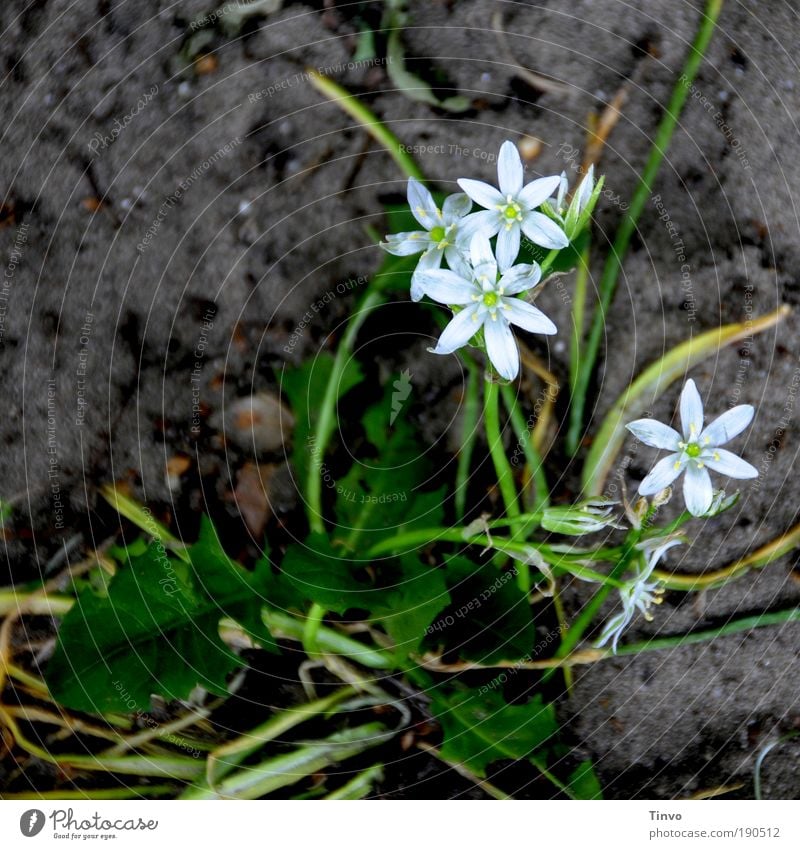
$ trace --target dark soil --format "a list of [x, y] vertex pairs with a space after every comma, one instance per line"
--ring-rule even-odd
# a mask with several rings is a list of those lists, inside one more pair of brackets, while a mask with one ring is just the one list
[[[384, 151], [300, 77], [307, 66], [331, 68], [352, 60], [360, 20], [377, 21], [375, 3], [285, 3], [282, 12], [251, 20], [236, 38], [212, 29], [207, 58], [187, 68], [184, 60], [192, 20], [214, 8], [207, 0], [100, 0], [89, 2], [7, 0], [0, 10], [3, 103], [0, 238], [5, 270], [0, 301], [2, 498], [16, 509], [5, 536], [2, 584], [26, 581], [110, 537], [116, 520], [96, 495], [99, 484], [119, 480], [189, 539], [204, 508], [219, 521], [232, 552], [252, 557], [260, 543], [232, 493], [256, 461], [270, 470], [268, 534], [292, 514], [295, 498], [279, 440], [262, 444], [239, 435], [229, 407], [238, 398], [276, 390], [283, 362], [296, 363], [332, 343], [364, 280], [382, 260], [364, 226], [385, 227], [383, 201], [403, 196], [404, 178]], [[729, 0], [655, 188], [660, 200], [644, 213], [607, 324], [605, 366], [594, 388], [600, 417], [640, 368], [691, 334], [800, 302], [797, 129], [800, 95], [796, 58], [800, 21], [790, 1]], [[445, 94], [464, 93], [474, 106], [458, 116], [412, 101], [394, 89], [381, 65], [334, 71], [332, 76], [363, 98], [406, 144], [437, 146], [417, 159], [425, 173], [447, 190], [459, 176], [494, 177], [493, 157], [503, 139], [532, 135], [545, 143], [532, 168], [541, 175], [569, 170], [564, 145], [582, 148], [588, 115], [627, 85], [627, 101], [602, 163], [611, 195], [628, 200], [698, 23], [699, 0], [575, 0], [568, 2], [414, 1], [404, 40], [417, 69]], [[796, 625], [583, 668], [562, 716], [574, 741], [593, 758], [609, 797], [682, 798], [720, 785], [743, 784], [732, 796], [751, 797], [754, 760], [762, 745], [799, 725]], [[798, 319], [793, 315], [773, 330], [728, 350], [692, 372], [717, 413], [735, 403], [755, 404], [755, 426], [736, 445], [763, 472], [759, 481], [745, 484], [738, 507], [706, 529], [694, 523], [698, 543], [672, 554], [670, 564], [685, 571], [723, 566], [787, 530], [796, 523]], [[711, 627], [736, 616], [789, 607], [800, 599], [793, 554], [726, 587], [698, 595], [668, 594], [653, 624], [638, 620], [631, 637]], [[424, 354], [434, 325], [421, 312], [402, 319], [411, 348], [397, 346], [382, 321], [376, 369], [412, 368], [417, 418], [431, 443], [443, 435], [459, 400], [459, 367]], [[796, 744], [787, 744], [765, 761], [764, 794], [785, 799], [800, 794]], [[440, 769], [425, 762], [414, 777], [406, 766], [396, 768], [393, 791], [455, 796], [467, 791], [459, 778], [439, 785]], [[542, 93], [529, 86], [491, 27], [499, 11], [517, 62], [569, 84], [569, 94]], [[619, 202], [606, 198], [597, 210], [595, 272], [620, 217]], [[563, 382], [567, 370], [565, 332], [549, 345], [529, 340]], [[551, 286], [539, 302], [562, 328], [569, 327], [568, 302]], [[628, 468], [633, 483], [653, 459], [641, 449]], [[670, 391], [651, 411], [670, 418], [677, 393]], [[306, 319], [312, 304], [341, 285], [343, 291]], [[587, 590], [581, 584], [564, 599], [575, 610]], [[553, 457], [551, 481], [562, 471]]]

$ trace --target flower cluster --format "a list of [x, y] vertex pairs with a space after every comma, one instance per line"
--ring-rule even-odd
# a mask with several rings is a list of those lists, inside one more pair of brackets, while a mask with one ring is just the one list
[[[454, 316], [442, 334], [432, 353], [449, 354], [474, 340], [476, 344], [484, 344], [491, 363], [502, 377], [511, 381], [519, 372], [519, 355], [510, 324], [534, 333], [555, 334], [558, 328], [542, 312], [519, 297], [534, 288], [543, 277], [539, 263], [518, 263], [523, 235], [535, 245], [555, 251], [567, 247], [584, 226], [599, 195], [590, 171], [577, 189], [569, 206], [565, 208], [567, 186], [566, 175], [537, 178], [525, 184], [523, 163], [515, 145], [507, 140], [501, 147], [498, 159], [498, 187], [470, 179], [457, 180], [462, 192], [447, 197], [439, 209], [431, 193], [413, 178], [408, 183], [408, 200], [412, 214], [423, 230], [389, 235], [381, 247], [397, 256], [421, 255], [411, 280], [411, 298], [417, 302], [425, 295], [453, 309]], [[483, 209], [472, 212], [473, 202]]]
[[[566, 175], [536, 178], [526, 183], [522, 161], [514, 143], [507, 141], [500, 147], [496, 186], [469, 178], [456, 181], [462, 191], [445, 198], [441, 205], [419, 181], [409, 180], [408, 199], [413, 216], [423, 230], [388, 235], [382, 247], [394, 255], [419, 257], [410, 282], [413, 301], [427, 297], [450, 308], [453, 314], [431, 352], [445, 356], [470, 343], [484, 349], [495, 372], [508, 381], [519, 374], [520, 356], [511, 326], [546, 335], [558, 332], [554, 322], [525, 298], [551, 270], [558, 252], [572, 245], [587, 225], [602, 188], [591, 167], [571, 195]], [[709, 518], [731, 507], [738, 497], [713, 488], [709, 470], [739, 480], [758, 476], [754, 467], [721, 446], [743, 432], [754, 417], [751, 405], [735, 406], [706, 426], [702, 400], [693, 381], [687, 379], [680, 398], [681, 431], [651, 419], [635, 420], [626, 426], [644, 444], [671, 452], [654, 466], [638, 487], [641, 498], [632, 506], [624, 499], [624, 515], [630, 524], [621, 568], [634, 570], [625, 582], [614, 581], [623, 608], [605, 624], [596, 646], [610, 644], [615, 654], [621, 636], [638, 611], [651, 620], [651, 608], [661, 602], [662, 588], [652, 574], [667, 551], [686, 541], [675, 530], [692, 516]], [[575, 537], [624, 528], [617, 502], [595, 495], [572, 505], [543, 506], [538, 515], [540, 527], [550, 533]], [[686, 512], [661, 533], [650, 522], [672, 495], [672, 485], [682, 473]], [[527, 567], [536, 567], [547, 580], [541, 595], [553, 594], [555, 583], [551, 563], [535, 545], [525, 550], [516, 549], [509, 554]], [[577, 555], [571, 562], [578, 580], [600, 581], [592, 560], [580, 559], [588, 550], [556, 545], [549, 550]], [[465, 539], [481, 530], [492, 545], [489, 526], [483, 517], [465, 529]], [[501, 462], [494, 460], [499, 475], [505, 473]]]

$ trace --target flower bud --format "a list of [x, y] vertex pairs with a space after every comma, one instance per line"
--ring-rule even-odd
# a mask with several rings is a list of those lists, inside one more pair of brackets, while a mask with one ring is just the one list
[[714, 490], [712, 503], [708, 511], [701, 517], [710, 518], [719, 515], [734, 506], [739, 499], [740, 494], [738, 490], [728, 497], [725, 492], [721, 490]]
[[602, 498], [586, 500], [574, 505], [559, 507], [548, 507], [544, 509], [542, 517], [542, 527], [550, 532], [573, 536], [577, 536], [593, 533], [609, 527], [618, 529], [622, 527], [617, 522], [613, 509], [617, 502]]

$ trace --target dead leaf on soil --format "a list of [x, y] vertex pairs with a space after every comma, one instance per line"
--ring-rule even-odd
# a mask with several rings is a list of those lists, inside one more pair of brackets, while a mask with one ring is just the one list
[[237, 483], [233, 494], [237, 507], [248, 530], [257, 538], [261, 537], [272, 513], [268, 492], [271, 481], [277, 468], [275, 464], [257, 464], [249, 461], [237, 472]]

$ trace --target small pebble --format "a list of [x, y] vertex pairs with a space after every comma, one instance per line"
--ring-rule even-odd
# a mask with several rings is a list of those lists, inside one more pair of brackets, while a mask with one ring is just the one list
[[544, 145], [541, 140], [534, 136], [529, 136], [525, 135], [520, 141], [518, 146], [522, 159], [527, 162], [535, 160], [540, 154]]
[[248, 449], [256, 453], [278, 451], [288, 439], [294, 424], [293, 416], [277, 397], [267, 392], [261, 392], [256, 394], [236, 399], [226, 412], [225, 435], [244, 449]]

